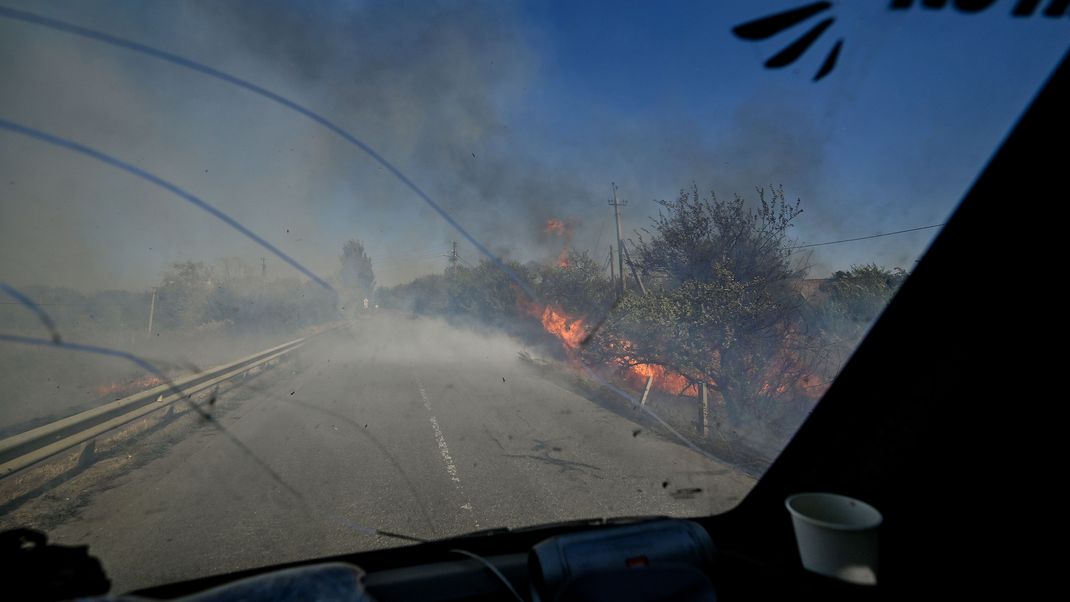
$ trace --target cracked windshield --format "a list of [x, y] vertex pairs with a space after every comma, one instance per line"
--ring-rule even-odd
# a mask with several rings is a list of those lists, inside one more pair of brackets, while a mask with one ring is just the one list
[[370, 2], [1, 2], [0, 16], [0, 529], [30, 528], [63, 545], [89, 545], [118, 591], [265, 565], [437, 539], [488, 529], [627, 516], [705, 516], [737, 505], [805, 420], [1067, 48], [1066, 2]]

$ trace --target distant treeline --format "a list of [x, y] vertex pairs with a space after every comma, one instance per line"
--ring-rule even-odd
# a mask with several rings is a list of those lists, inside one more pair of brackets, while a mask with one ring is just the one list
[[[104, 333], [147, 333], [151, 307], [153, 315], [153, 330], [158, 332], [179, 331], [219, 332], [233, 334], [264, 334], [290, 331], [338, 318], [338, 293], [294, 277], [267, 279], [239, 260], [226, 259], [211, 265], [190, 261], [173, 264], [164, 274], [155, 291], [155, 304], [152, 289], [140, 291], [109, 290], [96, 292], [83, 292], [64, 287], [30, 286], [21, 289], [53, 318], [63, 335], [69, 339], [83, 339]], [[39, 333], [41, 328], [36, 315], [7, 299], [0, 321], [7, 332]]]

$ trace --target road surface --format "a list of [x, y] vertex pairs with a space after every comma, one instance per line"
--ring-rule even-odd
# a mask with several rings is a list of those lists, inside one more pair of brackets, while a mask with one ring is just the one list
[[368, 532], [370, 528], [431, 539], [500, 526], [523, 526], [578, 518], [667, 514], [693, 517], [732, 508], [753, 484], [753, 480], [658, 433], [642, 430], [625, 416], [610, 411], [548, 380], [516, 357], [523, 346], [504, 337], [476, 334], [431, 321], [412, 320], [385, 312], [363, 320], [350, 332], [324, 336], [300, 351], [297, 357], [247, 386], [228, 392], [218, 421], [256, 457], [239, 448], [229, 437], [205, 425], [192, 429], [157, 458], [96, 484], [49, 534], [57, 544], [88, 544], [119, 591], [274, 563], [406, 543]]

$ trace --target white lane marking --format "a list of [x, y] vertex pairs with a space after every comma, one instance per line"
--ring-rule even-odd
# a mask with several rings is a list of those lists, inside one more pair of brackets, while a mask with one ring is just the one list
[[[449, 451], [446, 440], [432, 409], [429, 398], [423, 385], [417, 381], [419, 391], [425, 408], [430, 414], [429, 419], [440, 454], [444, 462], [448, 476], [453, 483], [465, 502], [460, 508], [471, 513], [474, 509], [470, 501], [464, 493], [459, 474], [457, 468]], [[477, 529], [481, 528], [478, 521], [473, 518]]]
[[448, 448], [446, 441], [437, 421], [436, 417], [432, 415], [430, 420], [441, 455], [446, 465], [446, 468], [451, 480], [457, 483], [460, 483], [456, 467], [450, 454]]

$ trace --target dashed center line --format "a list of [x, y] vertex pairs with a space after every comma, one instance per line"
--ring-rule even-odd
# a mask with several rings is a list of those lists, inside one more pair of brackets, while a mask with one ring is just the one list
[[[449, 452], [446, 441], [437, 421], [436, 417], [432, 415], [430, 420], [441, 455], [446, 465], [446, 468], [451, 480], [457, 483], [460, 483], [456, 467]], [[430, 407], [426, 405], [426, 396], [425, 398], [425, 405], [430, 411]]]
[[[471, 512], [475, 509], [464, 492], [458, 470], [449, 451], [446, 440], [432, 409], [429, 398], [423, 385], [417, 381], [418, 389], [424, 405], [429, 414], [429, 419], [440, 454], [445, 464], [446, 472], [465, 503], [459, 508]], [[477, 529], [481, 528], [478, 521], [473, 516], [473, 520]]]

